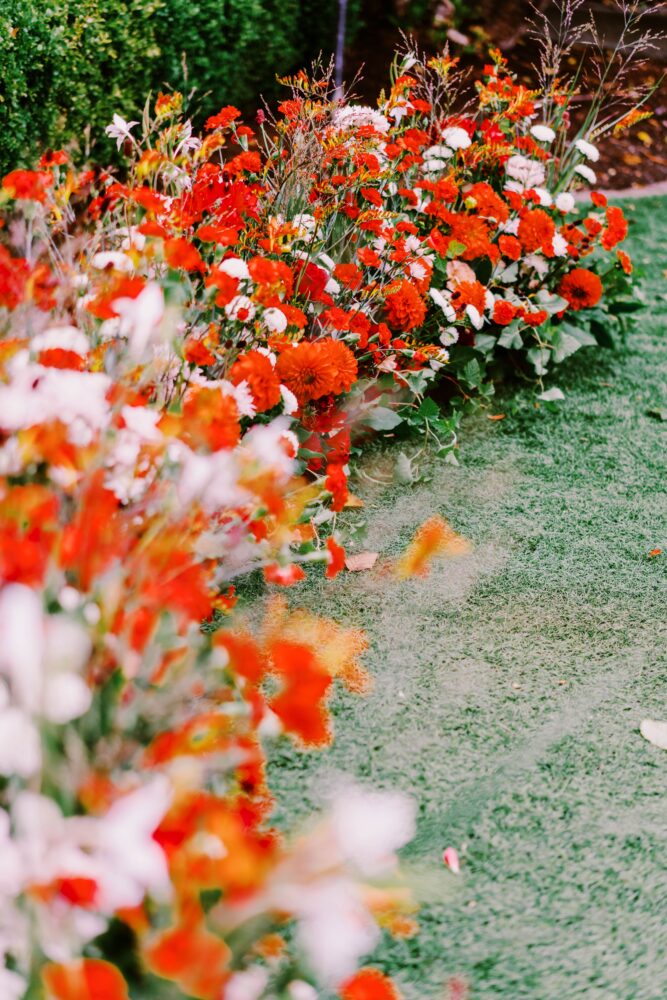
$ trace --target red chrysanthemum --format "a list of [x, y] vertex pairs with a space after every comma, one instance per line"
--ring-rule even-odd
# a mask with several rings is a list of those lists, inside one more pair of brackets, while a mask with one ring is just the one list
[[518, 237], [525, 251], [531, 253], [540, 250], [548, 256], [553, 256], [553, 238], [556, 232], [555, 222], [540, 208], [526, 211], [520, 219], [518, 231]]
[[583, 268], [576, 268], [565, 275], [558, 289], [559, 295], [566, 299], [574, 310], [589, 308], [597, 304], [601, 299], [603, 292], [603, 287], [600, 278], [593, 272]]
[[386, 297], [387, 316], [389, 324], [394, 328], [406, 332], [422, 325], [426, 315], [426, 306], [414, 285], [408, 281], [403, 281], [399, 287]]
[[230, 370], [228, 379], [235, 384], [246, 381], [253, 396], [254, 402], [258, 412], [263, 412], [272, 408], [280, 402], [280, 382], [275, 372], [274, 367], [267, 356], [258, 351], [250, 351], [238, 358]]
[[301, 405], [326, 395], [335, 395], [349, 390], [357, 377], [357, 362], [351, 351], [342, 342], [331, 339], [325, 339], [320, 341], [310, 342], [304, 341], [282, 352], [278, 359], [276, 370], [280, 379], [295, 395]]

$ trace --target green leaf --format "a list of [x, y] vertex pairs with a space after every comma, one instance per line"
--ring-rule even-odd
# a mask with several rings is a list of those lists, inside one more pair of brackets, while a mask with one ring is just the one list
[[521, 349], [523, 346], [523, 340], [520, 329], [520, 325], [517, 321], [513, 321], [504, 329], [497, 342], [499, 346], [509, 349]]
[[576, 338], [560, 330], [558, 330], [554, 336], [552, 341], [554, 349], [553, 358], [556, 363], [560, 363], [566, 358], [574, 353], [582, 346], [580, 341]]
[[474, 359], [468, 362], [467, 362], [463, 369], [462, 374], [467, 383], [471, 386], [477, 386], [481, 379], [481, 369], [478, 360]]
[[550, 352], [548, 349], [542, 348], [531, 348], [527, 353], [527, 357], [529, 361], [533, 366], [537, 375], [542, 375], [546, 373], [549, 360]]
[[581, 346], [598, 346], [597, 340], [593, 333], [587, 330], [569, 323], [562, 323], [558, 329], [570, 337], [576, 338]]
[[453, 239], [449, 244], [447, 251], [447, 257], [450, 259], [456, 258], [456, 257], [461, 255], [467, 249], [466, 245], [459, 242]]
[[427, 397], [422, 402], [417, 410], [417, 414], [422, 420], [427, 419], [437, 419], [440, 415], [440, 409], [435, 401], [431, 398]]
[[374, 429], [380, 431], [388, 431], [393, 429], [403, 421], [403, 417], [388, 407], [378, 406], [370, 410], [365, 417], [365, 422]]

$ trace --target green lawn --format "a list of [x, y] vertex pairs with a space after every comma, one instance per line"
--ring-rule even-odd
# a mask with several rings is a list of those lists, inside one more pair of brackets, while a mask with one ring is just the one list
[[[667, 717], [667, 555], [648, 559], [651, 548], [667, 548], [667, 425], [646, 412], [667, 405], [667, 283], [663, 277], [667, 201], [649, 199], [627, 205], [634, 224], [630, 250], [643, 270], [649, 307], [624, 350], [579, 352], [557, 376], [567, 396], [556, 413], [536, 406], [529, 390], [500, 394], [493, 407], [507, 417], [498, 423], [479, 416], [464, 422], [459, 468], [432, 462], [422, 468], [432, 479], [414, 487], [385, 487], [361, 476], [354, 489], [366, 499], [367, 547], [382, 552], [379, 566], [369, 573], [340, 575], [333, 583], [314, 578], [291, 591], [291, 601], [366, 630], [372, 647], [366, 661], [376, 685], [368, 697], [336, 696], [336, 742], [329, 753], [302, 755], [284, 746], [274, 755], [271, 777], [281, 803], [280, 822], [309, 813], [334, 772], [344, 772], [377, 786], [404, 789], [419, 801], [418, 833], [404, 860], [433, 867], [432, 899], [422, 907], [420, 936], [406, 942], [385, 941], [373, 961], [396, 977], [409, 1000], [440, 1000], [448, 976], [463, 975], [475, 1000], [500, 997], [510, 1000], [659, 1000], [667, 995], [666, 754], [643, 741], [637, 729], [642, 717]], [[421, 521], [439, 511], [476, 546], [472, 556], [435, 566], [429, 578], [398, 585], [381, 572], [381, 559], [399, 553]], [[363, 471], [377, 481], [390, 473], [394, 456], [390, 447], [368, 456]], [[441, 852], [449, 844], [458, 847], [464, 864], [459, 878], [441, 876]]]

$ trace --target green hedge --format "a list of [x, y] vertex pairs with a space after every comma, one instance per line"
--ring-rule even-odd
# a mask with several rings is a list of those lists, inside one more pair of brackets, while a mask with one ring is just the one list
[[[196, 88], [194, 104], [202, 118], [226, 103], [252, 105], [261, 93], [271, 97], [276, 91], [275, 76], [308, 64], [320, 51], [330, 52], [334, 45], [338, 0], [0, 0], [0, 172], [30, 163], [42, 148], [63, 146], [75, 139], [84, 148], [88, 137], [97, 142], [93, 156], [100, 161], [110, 156], [113, 147], [103, 139], [103, 130], [115, 111], [127, 117], [138, 117], [148, 93], [168, 86], [185, 91]], [[358, 23], [359, 0], [352, 0], [350, 26]]]

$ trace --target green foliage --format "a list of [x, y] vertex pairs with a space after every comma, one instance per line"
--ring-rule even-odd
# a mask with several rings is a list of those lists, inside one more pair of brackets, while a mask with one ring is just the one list
[[[75, 144], [87, 151], [88, 143], [95, 143], [94, 158], [103, 162], [111, 157], [114, 146], [104, 138], [103, 130], [115, 111], [126, 117], [138, 117], [148, 92], [171, 88], [194, 92], [193, 107], [200, 119], [227, 103], [252, 106], [262, 94], [271, 97], [277, 92], [276, 76], [308, 64], [321, 51], [327, 54], [335, 44], [337, 0], [134, 0], [129, 6], [126, 0], [0, 0], [0, 172], [31, 164], [40, 149]], [[359, 0], [352, 0], [347, 34], [358, 26]]]

